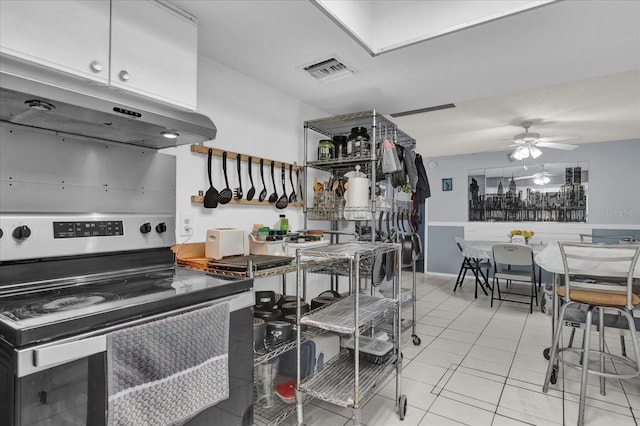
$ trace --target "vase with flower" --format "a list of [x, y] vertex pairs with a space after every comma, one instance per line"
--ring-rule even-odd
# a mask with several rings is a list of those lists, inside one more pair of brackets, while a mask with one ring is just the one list
[[536, 234], [532, 231], [528, 230], [519, 230], [515, 229], [510, 231], [510, 237], [511, 243], [516, 244], [520, 244], [524, 245], [529, 243], [529, 240]]

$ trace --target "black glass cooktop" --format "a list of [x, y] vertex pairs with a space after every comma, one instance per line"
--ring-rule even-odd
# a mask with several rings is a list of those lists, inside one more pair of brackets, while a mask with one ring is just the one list
[[14, 345], [22, 345], [73, 334], [136, 318], [211, 300], [252, 288], [251, 280], [211, 276], [201, 272], [185, 269], [165, 268], [107, 277], [85, 277], [34, 284], [20, 290], [0, 288], [0, 335]]

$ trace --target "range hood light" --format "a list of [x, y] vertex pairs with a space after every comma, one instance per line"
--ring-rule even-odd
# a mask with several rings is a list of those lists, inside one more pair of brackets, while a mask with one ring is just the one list
[[179, 133], [171, 131], [167, 131], [161, 133], [162, 136], [168, 139], [174, 139], [178, 138], [179, 134]]
[[32, 100], [28, 100], [24, 102], [30, 109], [38, 111], [50, 111], [56, 108], [53, 104], [41, 100], [33, 99]]

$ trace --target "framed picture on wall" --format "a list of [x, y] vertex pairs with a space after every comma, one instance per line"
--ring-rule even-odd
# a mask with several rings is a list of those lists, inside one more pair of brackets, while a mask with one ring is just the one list
[[452, 191], [453, 188], [452, 183], [452, 178], [443, 178], [442, 181], [442, 191]]

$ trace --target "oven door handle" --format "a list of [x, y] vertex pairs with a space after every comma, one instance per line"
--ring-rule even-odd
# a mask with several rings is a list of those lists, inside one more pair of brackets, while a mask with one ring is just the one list
[[68, 362], [106, 351], [106, 335], [101, 335], [56, 345], [40, 348], [33, 350], [33, 367], [43, 367]]

